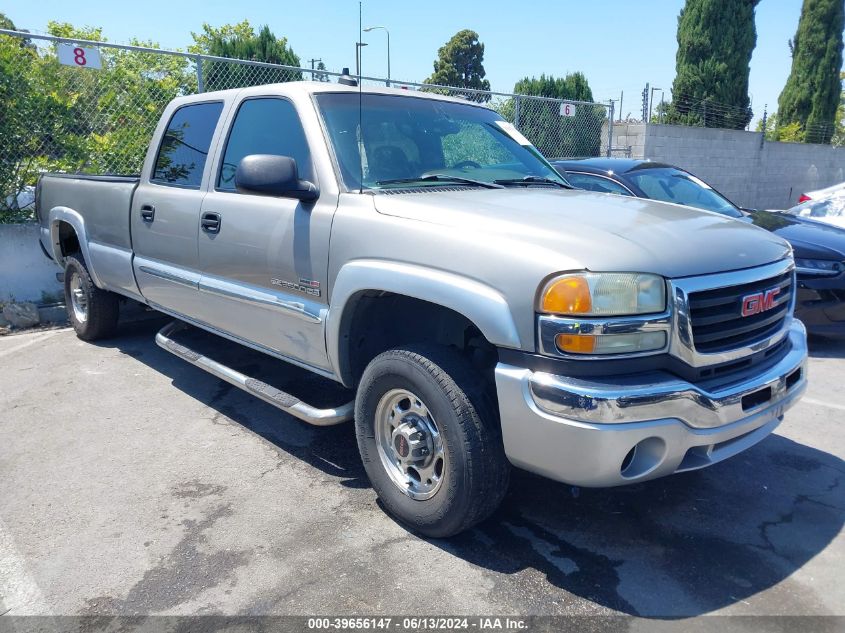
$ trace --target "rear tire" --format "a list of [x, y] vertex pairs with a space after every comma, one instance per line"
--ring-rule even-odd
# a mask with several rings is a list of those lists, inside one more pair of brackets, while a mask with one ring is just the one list
[[93, 341], [111, 336], [116, 332], [119, 313], [119, 297], [114, 293], [100, 289], [94, 285], [83, 259], [78, 253], [67, 257], [65, 262], [64, 291], [69, 320], [79, 338], [86, 341]]
[[507, 491], [510, 467], [505, 456], [497, 416], [489, 400], [485, 381], [462, 356], [448, 348], [433, 346], [388, 350], [371, 361], [364, 372], [357, 392], [355, 420], [357, 440], [364, 466], [375, 491], [388, 512], [415, 531], [430, 537], [448, 537], [468, 529], [494, 512]]

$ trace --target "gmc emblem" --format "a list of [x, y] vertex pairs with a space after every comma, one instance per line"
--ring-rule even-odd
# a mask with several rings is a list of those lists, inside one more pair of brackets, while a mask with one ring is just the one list
[[770, 310], [775, 306], [775, 300], [777, 296], [781, 292], [781, 288], [775, 287], [762, 292], [747, 295], [742, 298], [742, 308], [741, 313], [742, 317], [747, 317]]

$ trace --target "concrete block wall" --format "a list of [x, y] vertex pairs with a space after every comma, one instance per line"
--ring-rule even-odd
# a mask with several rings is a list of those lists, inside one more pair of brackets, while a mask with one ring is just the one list
[[[642, 158], [644, 151], [646, 139], [646, 125], [637, 123], [615, 122], [613, 128], [613, 135], [612, 156], [617, 157], [623, 157]], [[607, 123], [605, 123], [602, 132], [602, 137], [601, 156], [607, 156], [607, 142], [608, 136]]]
[[650, 124], [615, 124], [613, 147], [632, 146], [632, 158], [646, 158], [679, 166], [700, 177], [740, 206], [765, 209], [783, 209], [794, 205], [802, 193], [845, 181], [845, 149], [822, 145], [770, 142], [762, 142], [762, 133], [742, 131]]
[[38, 244], [39, 226], [33, 223], [26, 224], [0, 224], [0, 303], [30, 301], [39, 303], [43, 300], [48, 302], [58, 299], [63, 299], [63, 285], [57, 281], [56, 274], [62, 270], [43, 254]]

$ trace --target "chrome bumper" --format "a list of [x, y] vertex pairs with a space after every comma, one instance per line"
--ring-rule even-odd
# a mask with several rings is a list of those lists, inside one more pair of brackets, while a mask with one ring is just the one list
[[762, 372], [711, 391], [662, 372], [594, 382], [551, 375], [500, 363], [495, 370], [505, 451], [512, 464], [557, 480], [584, 486], [614, 486], [708, 466], [748, 448], [771, 432], [806, 388], [806, 333], [800, 321], [793, 321], [789, 331], [791, 349], [777, 364]]

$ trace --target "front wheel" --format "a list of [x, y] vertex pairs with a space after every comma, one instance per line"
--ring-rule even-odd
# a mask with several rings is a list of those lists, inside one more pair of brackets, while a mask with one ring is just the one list
[[99, 288], [93, 283], [83, 259], [77, 255], [71, 255], [66, 258], [64, 282], [65, 299], [70, 322], [79, 338], [88, 341], [92, 341], [110, 336], [116, 331], [119, 313], [118, 295]]
[[499, 505], [507, 489], [509, 466], [504, 453], [497, 419], [485, 393], [485, 382], [465, 359], [450, 349], [438, 346], [388, 350], [374, 359], [364, 371], [357, 394], [355, 422], [358, 445], [366, 471], [374, 489], [386, 509], [399, 520], [426, 536], [447, 537], [467, 529], [490, 515]]

